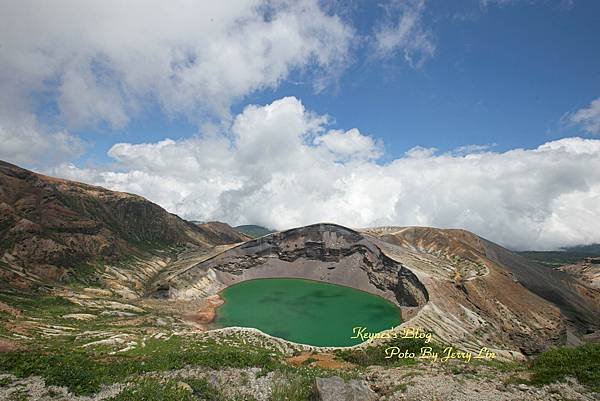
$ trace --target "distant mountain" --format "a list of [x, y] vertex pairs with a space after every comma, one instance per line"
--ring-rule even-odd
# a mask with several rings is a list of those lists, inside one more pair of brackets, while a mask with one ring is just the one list
[[216, 221], [211, 222], [199, 223], [195, 223], [203, 232], [205, 236], [215, 244], [224, 243], [237, 243], [247, 241], [254, 238], [225, 223]]
[[600, 244], [593, 244], [589, 245], [583, 245], [565, 248], [564, 249], [565, 251], [570, 252], [585, 254], [591, 256], [600, 256]]
[[239, 226], [233, 227], [238, 231], [252, 238], [260, 237], [275, 232], [275, 231], [269, 229], [261, 226], [255, 225], [241, 225]]
[[147, 251], [173, 246], [188, 244], [204, 249], [217, 245], [240, 241], [242, 237], [233, 230], [228, 231], [219, 223], [208, 223], [198, 226], [169, 213], [159, 206], [139, 196], [127, 193], [112, 191], [100, 187], [49, 177], [26, 170], [0, 160], [0, 285], [8, 283], [12, 287], [29, 287], [34, 283], [54, 282], [91, 261], [115, 262], [121, 259], [141, 254]]
[[576, 263], [588, 257], [600, 257], [600, 244], [595, 244], [591, 245], [586, 245], [571, 247], [567, 247], [562, 250], [556, 251], [528, 251], [516, 252], [519, 254], [529, 259], [547, 266], [554, 267], [559, 267], [564, 265]]

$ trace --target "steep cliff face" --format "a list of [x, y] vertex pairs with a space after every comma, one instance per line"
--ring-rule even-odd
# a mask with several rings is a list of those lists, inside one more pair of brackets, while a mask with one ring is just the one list
[[210, 226], [200, 227], [183, 220], [142, 197], [75, 182], [43, 176], [4, 162], [0, 162], [0, 280], [13, 286], [28, 287], [33, 282], [53, 282], [63, 277], [66, 271], [93, 259], [112, 262], [124, 256], [138, 253], [144, 249], [185, 244], [192, 244], [203, 249], [226, 242], [231, 238], [222, 238]]
[[233, 283], [255, 278], [278, 277], [291, 277], [312, 279], [345, 285], [374, 293], [386, 297], [401, 306], [417, 307], [426, 303], [428, 298], [427, 291], [414, 274], [383, 254], [380, 249], [357, 232], [344, 227], [332, 224], [317, 224], [272, 234], [244, 243], [203, 262], [172, 279], [170, 285], [170, 296], [175, 297], [192, 297], [209, 295]]

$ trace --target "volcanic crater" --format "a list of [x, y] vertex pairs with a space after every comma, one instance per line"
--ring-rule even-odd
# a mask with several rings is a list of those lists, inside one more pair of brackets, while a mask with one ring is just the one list
[[[400, 308], [404, 323], [397, 328], [418, 327], [431, 331], [440, 342], [457, 345], [470, 351], [486, 347], [506, 358], [522, 358], [551, 346], [565, 343], [568, 331], [575, 333], [582, 328], [568, 319], [570, 309], [578, 305], [590, 324], [598, 312], [590, 309], [588, 301], [568, 287], [552, 297], [560, 297], [567, 306], [564, 311], [532, 290], [519, 281], [518, 260], [499, 258], [504, 248], [493, 248], [483, 239], [463, 230], [444, 230], [416, 227], [407, 228], [389, 227], [358, 231], [334, 224], [316, 224], [275, 233], [236, 245], [171, 276], [156, 291], [155, 296], [176, 299], [214, 299], [224, 288], [247, 280], [271, 278], [294, 278], [314, 280], [359, 289], [387, 299]], [[550, 281], [559, 279], [550, 276]]]

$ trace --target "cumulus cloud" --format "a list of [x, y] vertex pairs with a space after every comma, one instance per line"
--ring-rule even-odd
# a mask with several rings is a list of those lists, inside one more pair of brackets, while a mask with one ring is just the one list
[[341, 161], [352, 159], [378, 159], [382, 154], [382, 143], [369, 136], [362, 135], [358, 129], [354, 128], [345, 132], [340, 130], [332, 130], [325, 134], [315, 138], [314, 144], [324, 146]]
[[565, 121], [571, 124], [580, 126], [585, 131], [590, 134], [595, 135], [600, 134], [600, 97], [591, 102], [589, 106], [578, 110], [573, 113], [569, 113], [562, 117], [562, 121]]
[[[353, 29], [335, 15], [325, 12], [316, 0], [287, 1], [251, 0], [234, 0], [221, 2], [191, 1], [127, 1], [111, 0], [87, 2], [64, 0], [50, 2], [24, 1], [0, 1], [0, 105], [5, 112], [0, 117], [2, 127], [19, 126], [19, 119], [12, 115], [44, 115], [44, 122], [53, 124], [65, 132], [99, 127], [111, 130], [125, 127], [139, 113], [157, 105], [168, 116], [183, 116], [200, 125], [211, 120], [228, 120], [230, 104], [255, 91], [275, 87], [294, 71], [310, 78], [317, 90], [321, 90], [346, 67]], [[36, 138], [43, 143], [57, 139], [56, 135], [43, 135], [49, 129], [39, 129]], [[14, 155], [10, 160], [18, 161], [35, 158], [35, 153]], [[4, 129], [3, 136], [10, 135], [11, 142], [19, 142], [18, 130], [11, 133]]]
[[31, 164], [41, 166], [52, 165], [80, 155], [84, 150], [84, 143], [77, 137], [72, 135], [65, 131], [48, 131], [40, 125], [36, 117], [28, 113], [11, 114], [9, 118], [3, 118], [4, 113], [0, 113], [0, 159], [19, 164]]
[[419, 67], [434, 55], [435, 51], [435, 45], [432, 34], [424, 27], [423, 18], [423, 14], [425, 10], [425, 0], [397, 0], [388, 5], [385, 9], [387, 14], [387, 19], [376, 29], [375, 38], [376, 54], [381, 57], [388, 57], [393, 56], [399, 52], [403, 54], [406, 61], [413, 67]]
[[94, 170], [65, 165], [51, 170], [52, 174], [143, 195], [185, 218], [199, 220], [220, 219], [234, 224], [255, 223], [280, 229], [322, 221], [336, 222], [352, 227], [383, 225], [418, 225], [465, 228], [510, 247], [518, 249], [549, 249], [567, 245], [600, 242], [600, 234], [596, 228], [600, 225], [600, 140], [569, 138], [544, 144], [535, 149], [517, 149], [505, 152], [495, 152], [477, 147], [470, 151], [440, 153], [434, 149], [414, 148], [401, 157], [386, 164], [377, 163], [380, 150], [374, 139], [354, 129], [343, 131], [329, 129], [329, 119], [306, 110], [298, 98], [288, 97], [264, 106], [249, 106], [236, 116], [227, 132], [217, 135], [213, 133], [179, 141], [169, 140], [144, 144], [116, 144], [108, 154], [118, 162], [118, 168]]
[[257, 89], [275, 86], [293, 70], [314, 67], [319, 70], [331, 72], [344, 67], [352, 32], [338, 17], [324, 13], [315, 0], [269, 2], [254, 0], [216, 2], [108, 1], [84, 2], [63, 0], [50, 3], [24, 0], [17, 2], [2, 2], [0, 7], [0, 35], [3, 39], [0, 55], [0, 82], [24, 93], [30, 91], [50, 91], [56, 98], [61, 115], [74, 127], [100, 121], [115, 127], [122, 127], [144, 99], [153, 98], [169, 112], [193, 114], [205, 110], [226, 114], [232, 101]]

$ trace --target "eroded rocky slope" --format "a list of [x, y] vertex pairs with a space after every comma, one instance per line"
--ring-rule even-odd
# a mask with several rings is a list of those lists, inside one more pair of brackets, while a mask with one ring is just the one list
[[[68, 274], [80, 274], [87, 262], [115, 263], [124, 258], [147, 258], [148, 252], [169, 247], [190, 245], [201, 251], [209, 249], [216, 245], [243, 241], [248, 238], [222, 223], [209, 223], [198, 226], [167, 212], [157, 205], [139, 196], [84, 184], [45, 176], [0, 161], [0, 286], [24, 288], [61, 281]], [[160, 261], [155, 259], [149, 263], [163, 265], [171, 260], [169, 256], [159, 257]]]
[[581, 290], [576, 282], [569, 276], [545, 266], [536, 264], [478, 236], [463, 230], [446, 230], [423, 227], [384, 227], [365, 230], [365, 234], [374, 240], [387, 255], [412, 270], [426, 286], [430, 295], [430, 301], [412, 321], [431, 328], [448, 342], [461, 342], [474, 348], [493, 343], [499, 348], [515, 349], [524, 355], [538, 353], [550, 345], [564, 344], [568, 341], [576, 342], [588, 333], [596, 331], [600, 315], [597, 296]]

